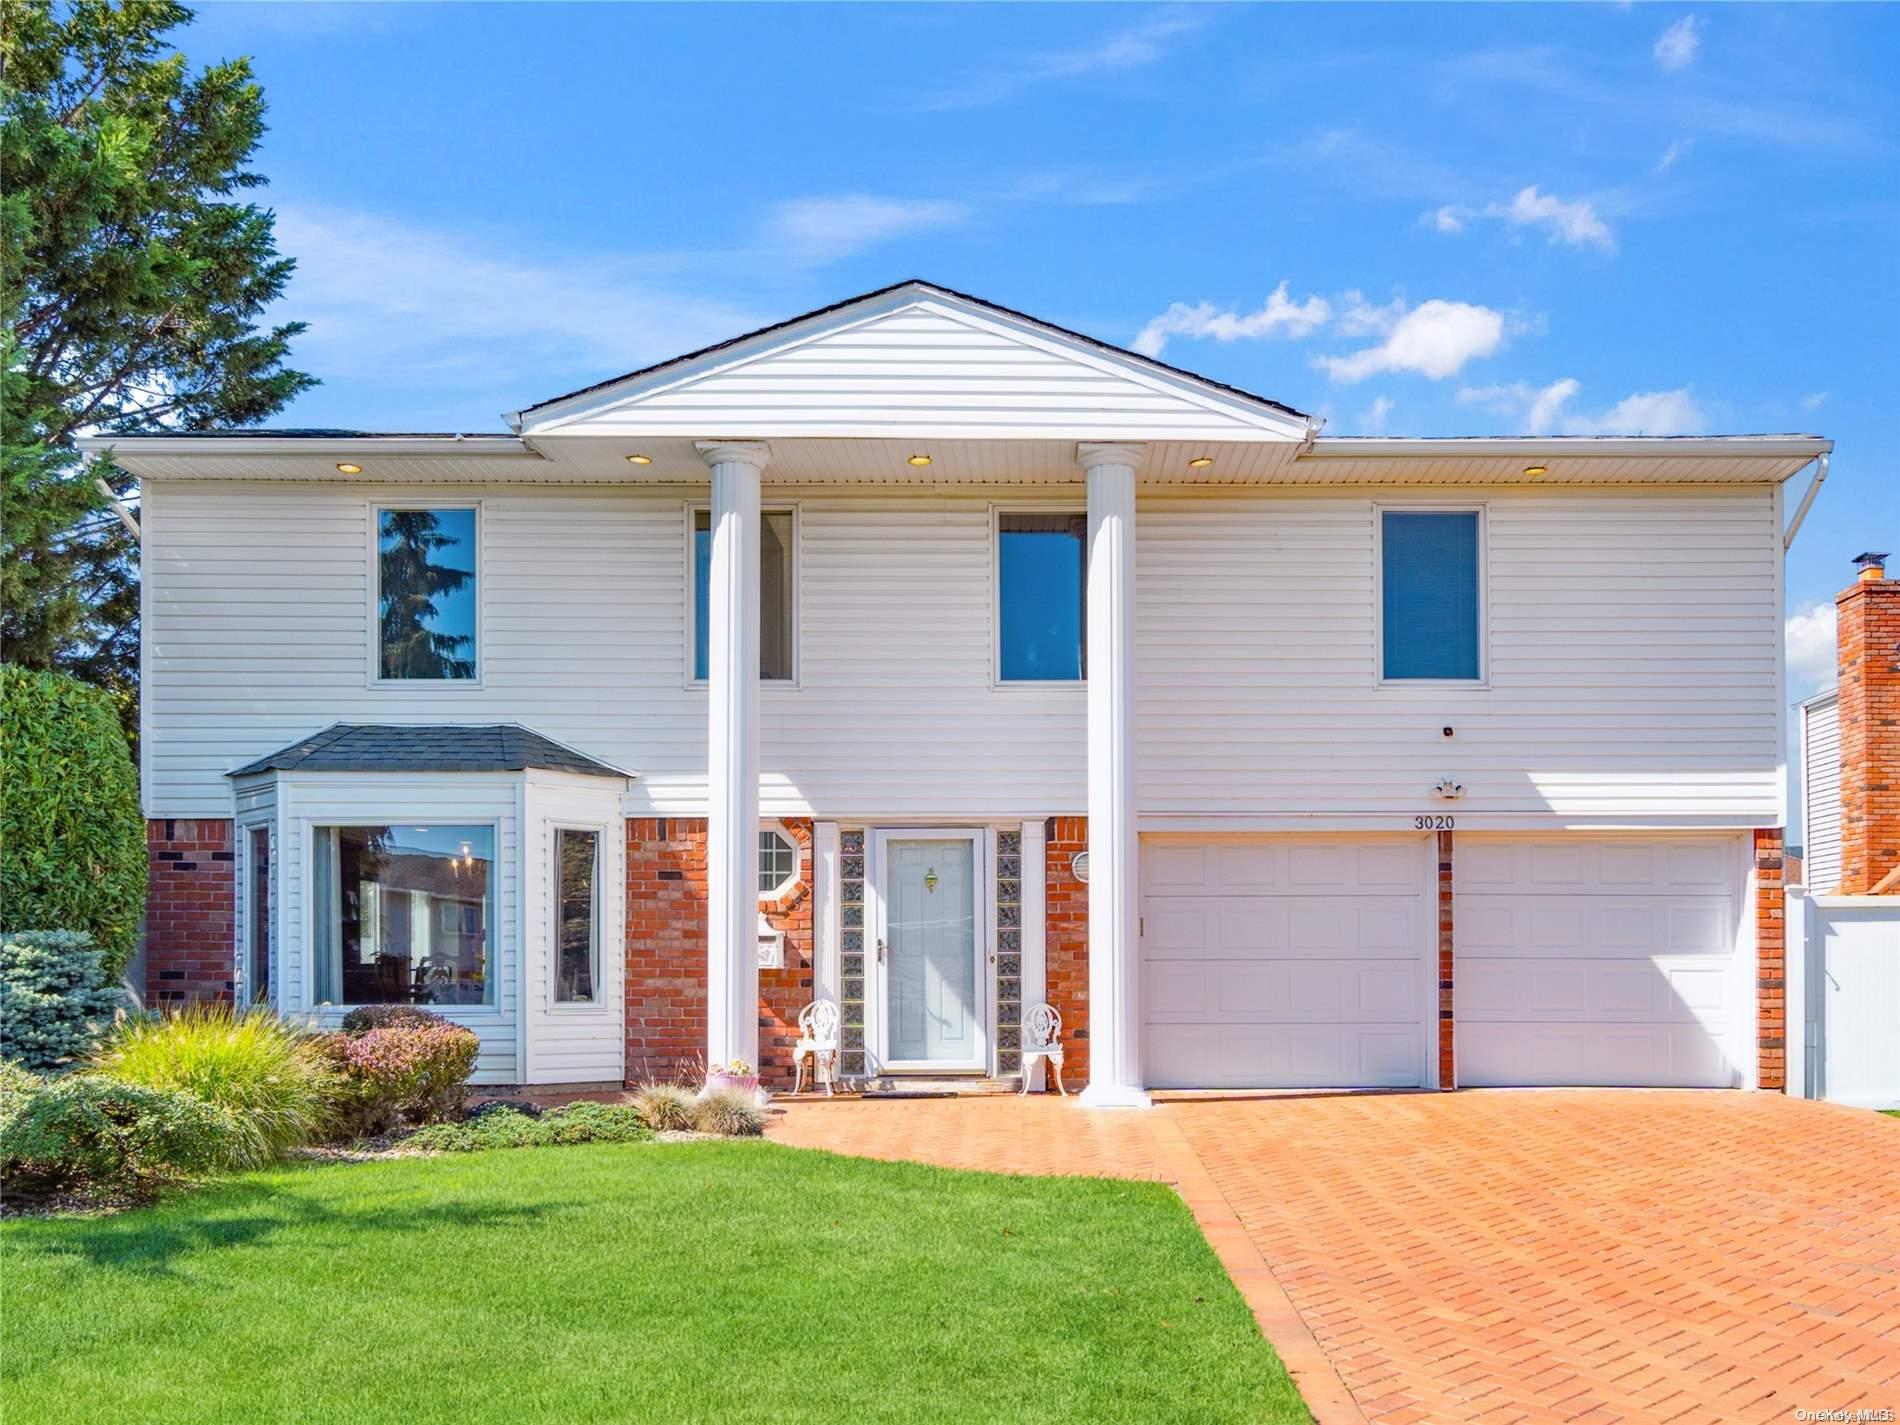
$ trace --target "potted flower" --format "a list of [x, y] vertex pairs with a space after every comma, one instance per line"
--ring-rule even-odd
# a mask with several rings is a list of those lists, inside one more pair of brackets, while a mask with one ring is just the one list
[[709, 1093], [729, 1091], [752, 1095], [757, 1093], [760, 1081], [757, 1071], [744, 1060], [735, 1058], [726, 1064], [713, 1066], [707, 1072], [705, 1090]]

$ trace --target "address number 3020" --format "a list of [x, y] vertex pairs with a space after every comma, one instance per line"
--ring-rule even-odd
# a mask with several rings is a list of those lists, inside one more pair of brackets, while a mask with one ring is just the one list
[[1439, 814], [1437, 815], [1419, 815], [1414, 818], [1415, 829], [1428, 830], [1454, 830], [1455, 821], [1454, 816]]

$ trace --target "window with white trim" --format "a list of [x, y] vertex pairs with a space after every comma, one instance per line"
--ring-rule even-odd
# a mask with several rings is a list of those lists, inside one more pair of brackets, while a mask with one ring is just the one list
[[[767, 681], [792, 681], [795, 677], [795, 515], [789, 508], [761, 511], [759, 535], [759, 653], [760, 679]], [[702, 507], [693, 511], [692, 540], [693, 590], [692, 615], [694, 680], [703, 681], [708, 677], [712, 538], [711, 511]]]
[[1482, 514], [1475, 509], [1387, 509], [1380, 511], [1381, 585], [1381, 678], [1386, 681], [1478, 682], [1482, 677]]
[[600, 833], [593, 829], [557, 827], [554, 832], [554, 844], [557, 932], [555, 962], [555, 1002], [562, 1004], [592, 1004], [600, 1001], [599, 872]]
[[428, 682], [474, 680], [478, 673], [478, 511], [472, 506], [438, 508], [377, 508], [376, 610], [378, 646], [375, 678], [385, 682]]
[[316, 1001], [333, 1005], [416, 1004], [435, 1006], [481, 1006], [495, 1003], [496, 833], [493, 824], [433, 825], [384, 824], [313, 827], [312, 868]]
[[761, 830], [759, 838], [759, 894], [762, 899], [774, 898], [782, 894], [796, 882], [799, 872], [799, 850], [797, 844], [783, 831], [771, 828]]
[[247, 940], [247, 994], [250, 1005], [263, 1005], [271, 1002], [271, 870], [270, 855], [271, 831], [268, 825], [252, 825], [247, 830], [246, 936]]
[[1000, 682], [1080, 681], [1085, 675], [1085, 515], [1077, 512], [1031, 512], [998, 511], [996, 531], [997, 676]]

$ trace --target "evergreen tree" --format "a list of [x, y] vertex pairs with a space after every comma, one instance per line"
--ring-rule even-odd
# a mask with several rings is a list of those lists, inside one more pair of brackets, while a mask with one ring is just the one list
[[127, 495], [134, 482], [107, 459], [85, 461], [71, 448], [74, 435], [246, 425], [276, 413], [314, 379], [284, 365], [300, 322], [260, 328], [256, 319], [283, 291], [294, 265], [275, 248], [273, 216], [241, 196], [266, 181], [248, 166], [264, 130], [265, 100], [244, 59], [192, 71], [166, 35], [192, 17], [172, 0], [0, 0], [0, 361], [0, 453], [6, 501], [0, 579], [0, 640], [6, 661], [61, 670], [128, 692], [137, 676], [137, 549], [98, 482]]

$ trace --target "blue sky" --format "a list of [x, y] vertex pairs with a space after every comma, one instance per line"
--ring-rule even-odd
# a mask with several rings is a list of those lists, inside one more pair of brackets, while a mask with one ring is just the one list
[[296, 357], [325, 382], [274, 423], [492, 431], [505, 410], [911, 275], [934, 279], [1326, 416], [1330, 433], [1710, 432], [1819, 431], [1839, 441], [1832, 476], [1789, 561], [1794, 692], [1830, 677], [1831, 599], [1865, 546], [1900, 548], [1900, 83], [1900, 10], [1890, 6], [1035, 7], [207, 4], [179, 41], [195, 61], [251, 54], [272, 110], [261, 162], [283, 249], [301, 263], [281, 314], [311, 322]]

